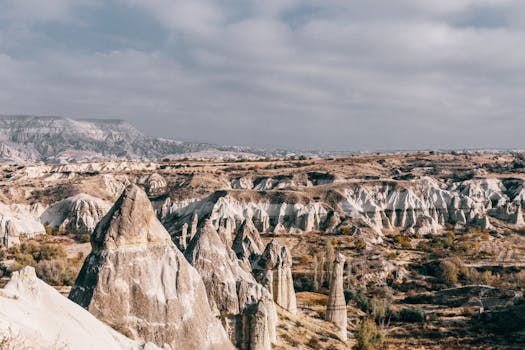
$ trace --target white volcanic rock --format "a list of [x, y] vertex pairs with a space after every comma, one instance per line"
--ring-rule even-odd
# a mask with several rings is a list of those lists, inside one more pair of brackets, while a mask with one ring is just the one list
[[[34, 269], [30, 267], [26, 267], [20, 271], [15, 272], [7, 285], [0, 292], [0, 335], [12, 336], [17, 339], [11, 340], [21, 348], [39, 349], [56, 347], [80, 350], [91, 350], [95, 349], [106, 350], [135, 350], [144, 349], [143, 345], [129, 339], [110, 328], [81, 307], [61, 295], [53, 288], [37, 278]], [[148, 344], [147, 349], [159, 349], [152, 344]]]
[[250, 228], [254, 227], [259, 232], [287, 233], [291, 231], [299, 232], [317, 230], [321, 230], [326, 223], [328, 213], [322, 203], [312, 203], [306, 204], [298, 203], [272, 202], [268, 200], [254, 202], [236, 199], [225, 191], [219, 191], [201, 200], [193, 201], [185, 206], [179, 206], [166, 216], [164, 221], [170, 232], [174, 233], [180, 232], [182, 224], [191, 222], [193, 216], [196, 212], [201, 220], [210, 219], [217, 230], [227, 223], [232, 233], [236, 233], [246, 221]]
[[347, 308], [344, 293], [343, 280], [344, 282], [344, 270], [345, 258], [342, 254], [338, 254], [334, 262], [333, 272], [331, 275], [329, 297], [326, 312], [326, 320], [335, 324], [340, 330], [341, 339], [346, 342], [347, 338]]
[[248, 217], [239, 228], [232, 245], [233, 249], [237, 255], [238, 258], [244, 260], [248, 259], [252, 259], [262, 253], [264, 249], [264, 245], [258, 231], [253, 224], [250, 218]]
[[[351, 223], [370, 228], [374, 235], [373, 242], [377, 243], [382, 241], [383, 231], [397, 229], [408, 230], [422, 234], [433, 234], [441, 232], [445, 226], [450, 225], [461, 227], [474, 226], [489, 230], [491, 226], [488, 215], [512, 224], [522, 225], [521, 204], [525, 195], [522, 179], [476, 179], [454, 183], [443, 183], [431, 178], [425, 178], [407, 182], [393, 181], [384, 181], [349, 183], [338, 187], [337, 202], [327, 203], [320, 201], [287, 202], [287, 196], [276, 195], [279, 191], [254, 195], [252, 190], [246, 190], [250, 196], [238, 195], [239, 190], [229, 191], [218, 191], [203, 199], [176, 204], [171, 202], [169, 213], [164, 218], [165, 225], [173, 235], [177, 235], [184, 223], [190, 223], [195, 212], [201, 220], [210, 219], [222, 236], [235, 235], [241, 227], [248, 225], [250, 230], [254, 227], [259, 232], [266, 232], [296, 234], [303, 232], [322, 230], [335, 231], [342, 225]], [[258, 180], [256, 187], [260, 189], [275, 188], [276, 181], [287, 181], [291, 179], [262, 178]], [[234, 183], [236, 188], [242, 185]]]
[[146, 192], [149, 196], [158, 196], [166, 193], [167, 189], [167, 181], [161, 175], [157, 173], [153, 173], [140, 181], [141, 184], [143, 184]]
[[87, 194], [79, 194], [74, 196], [67, 198], [52, 205], [40, 216], [40, 223], [57, 229], [61, 232], [82, 233], [91, 233], [94, 229], [96, 225], [109, 210], [111, 207], [111, 203]]
[[152, 342], [160, 346], [168, 346], [174, 349], [229, 349], [233, 348], [222, 325], [212, 314], [202, 279], [172, 242], [170, 236], [156, 217], [146, 193], [136, 185], [129, 185], [106, 216], [99, 222], [92, 236], [92, 251], [87, 258], [76, 282], [70, 293], [70, 299], [84, 307], [98, 318], [108, 324], [124, 331], [134, 339]]
[[185, 253], [186, 259], [198, 270], [204, 281], [212, 308], [216, 310], [230, 336], [230, 338], [239, 349], [271, 349], [271, 341], [275, 341], [275, 328], [277, 321], [277, 317], [271, 296], [268, 290], [256, 281], [253, 276], [242, 268], [234, 252], [222, 240], [210, 221], [207, 221], [199, 231]]
[[[32, 215], [36, 212], [30, 210], [32, 209], [21, 205], [12, 205], [10, 206], [0, 203], [0, 242], [7, 245], [14, 244], [19, 244], [19, 235], [24, 234], [28, 237], [32, 237], [41, 234], [45, 234], [45, 227]], [[33, 210], [39, 210], [36, 206]]]
[[231, 187], [234, 189], [252, 189], [254, 186], [252, 179], [248, 177], [239, 177], [241, 178], [233, 179], [231, 182]]
[[120, 175], [104, 174], [102, 178], [105, 186], [105, 190], [114, 197], [118, 197], [127, 186], [132, 183], [126, 175]]
[[273, 239], [266, 247], [259, 259], [251, 266], [257, 279], [261, 283], [270, 291], [276, 304], [292, 313], [297, 311], [296, 295], [295, 294], [291, 269], [292, 265], [292, 255], [286, 246], [281, 246]]

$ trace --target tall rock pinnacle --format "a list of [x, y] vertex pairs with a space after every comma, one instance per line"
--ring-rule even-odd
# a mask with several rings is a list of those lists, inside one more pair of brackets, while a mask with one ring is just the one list
[[242, 268], [238, 259], [232, 249], [225, 244], [210, 221], [206, 221], [188, 247], [185, 253], [186, 258], [200, 273], [204, 281], [213, 310], [217, 313], [225, 327], [233, 343], [241, 350], [271, 350], [271, 343], [275, 341], [277, 317], [273, 302], [269, 291], [256, 281], [253, 276]]
[[291, 271], [292, 261], [292, 257], [290, 252], [286, 246], [281, 246], [273, 239], [266, 247], [262, 255], [253, 266], [253, 270], [257, 280], [269, 289], [276, 304], [293, 313], [297, 311], [296, 297], [293, 284], [293, 280]]
[[347, 308], [344, 294], [343, 279], [345, 258], [342, 254], [338, 254], [335, 259], [334, 264], [333, 271], [330, 283], [330, 290], [326, 313], [326, 320], [335, 324], [340, 330], [342, 340], [347, 341]]
[[233, 348], [222, 325], [212, 314], [207, 297], [205, 287], [199, 274], [187, 261], [171, 240], [170, 236], [156, 217], [150, 202], [144, 191], [135, 185], [129, 185], [109, 212], [96, 227], [92, 239], [92, 253], [87, 257], [69, 298], [85, 308], [101, 320], [131, 337], [138, 340], [150, 341], [162, 347], [168, 346], [173, 349], [229, 349]]

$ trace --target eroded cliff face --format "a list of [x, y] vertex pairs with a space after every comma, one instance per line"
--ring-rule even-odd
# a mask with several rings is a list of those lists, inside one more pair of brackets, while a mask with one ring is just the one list
[[209, 220], [208, 220], [194, 237], [185, 253], [188, 260], [197, 270], [203, 278], [210, 303], [226, 329], [232, 341], [238, 349], [263, 350], [271, 350], [271, 343], [275, 341], [277, 317], [270, 292], [262, 285], [257, 282], [251, 274], [242, 267], [234, 252], [220, 236]]
[[153, 342], [159, 346], [167, 346], [173, 349], [233, 349], [222, 324], [213, 316], [208, 300], [205, 287], [199, 274], [187, 261], [183, 255], [173, 244], [169, 235], [155, 216], [153, 209], [145, 192], [135, 185], [130, 185], [124, 192], [109, 212], [96, 227], [92, 237], [92, 252], [87, 258], [76, 282], [70, 293], [70, 299], [85, 308], [102, 321], [120, 330], [134, 339]]
[[[512, 225], [523, 225], [522, 203], [524, 199], [523, 181], [516, 179], [509, 180], [491, 179], [477, 179], [454, 183], [442, 183], [427, 177], [411, 181], [380, 181], [348, 183], [317, 190], [321, 195], [316, 198], [301, 191], [258, 191], [252, 190], [230, 191], [218, 191], [203, 199], [171, 204], [170, 210], [165, 207], [160, 215], [172, 235], [178, 235], [184, 223], [191, 223], [190, 219], [196, 212], [200, 220], [210, 220], [217, 230], [229, 233], [233, 239], [240, 230], [244, 230], [278, 234], [317, 231], [336, 231], [342, 226], [352, 226], [368, 228], [376, 233], [375, 241], [380, 243], [383, 230], [411, 230], [419, 234], [437, 233], [447, 226], [491, 228], [491, 221], [496, 219]], [[284, 195], [275, 195], [280, 193], [293, 193], [304, 194], [299, 199]]]

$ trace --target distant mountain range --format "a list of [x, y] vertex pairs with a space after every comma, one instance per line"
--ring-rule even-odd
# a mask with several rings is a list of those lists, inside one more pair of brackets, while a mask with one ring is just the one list
[[204, 143], [195, 143], [149, 137], [127, 122], [120, 120], [86, 119], [77, 119], [58, 117], [17, 116], [0, 116], [0, 161], [64, 163], [98, 160], [158, 160], [164, 158], [214, 158], [233, 159], [286, 156], [288, 152], [282, 151], [270, 151], [254, 148], [235, 146], [223, 146]]

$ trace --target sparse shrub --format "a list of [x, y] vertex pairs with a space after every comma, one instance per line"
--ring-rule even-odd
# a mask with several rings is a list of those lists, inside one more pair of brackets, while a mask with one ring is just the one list
[[411, 242], [411, 238], [405, 235], [397, 235], [395, 236], [394, 237], [394, 242], [399, 245], [403, 248], [405, 249], [409, 249], [412, 248]]
[[399, 317], [400, 321], [404, 322], [415, 323], [424, 323], [426, 320], [426, 315], [425, 313], [422, 309], [415, 307], [411, 308], [406, 308], [402, 309], [399, 313]]
[[454, 284], [458, 282], [458, 273], [459, 275], [458, 267], [452, 261], [448, 260], [444, 260], [440, 262], [438, 270], [438, 276], [442, 282], [449, 285]]
[[357, 342], [355, 349], [360, 350], [372, 350], [377, 349], [383, 345], [384, 339], [384, 334], [378, 330], [377, 326], [374, 321], [369, 319], [365, 319], [358, 324], [355, 331], [355, 338]]
[[462, 314], [463, 316], [472, 318], [477, 316], [478, 314], [478, 309], [474, 307], [464, 307], [462, 311]]
[[352, 233], [352, 228], [349, 226], [343, 226], [339, 228], [339, 234], [342, 235], [351, 235]]
[[310, 262], [311, 258], [309, 255], [302, 255], [299, 260], [300, 260], [300, 263], [305, 264], [309, 262]]
[[38, 260], [47, 260], [60, 259], [64, 259], [67, 257], [67, 253], [64, 247], [58, 244], [45, 244], [41, 246], [37, 261]]
[[87, 233], [83, 233], [85, 234], [77, 234], [76, 237], [77, 241], [81, 243], [86, 243], [90, 242], [91, 238], [91, 234]]
[[310, 338], [310, 339], [307, 344], [310, 347], [314, 349], [319, 349], [321, 345], [319, 338], [315, 337]]
[[62, 259], [57, 259], [53, 260], [43, 260], [39, 262], [36, 268], [36, 272], [38, 277], [43, 280], [50, 285], [61, 286], [65, 285], [69, 286], [73, 285], [76, 277], [77, 273], [76, 271], [72, 269], [66, 261]]
[[366, 248], [366, 241], [365, 243], [364, 239], [361, 238], [354, 241], [354, 248], [358, 250], [361, 250]]
[[368, 310], [370, 314], [373, 318], [378, 324], [384, 321], [387, 317], [390, 311], [390, 303], [387, 299], [372, 298], [369, 303]]
[[367, 312], [368, 311], [369, 303], [369, 299], [365, 294], [363, 289], [359, 288], [350, 291], [350, 299], [354, 301], [355, 302], [357, 307], [363, 311]]

